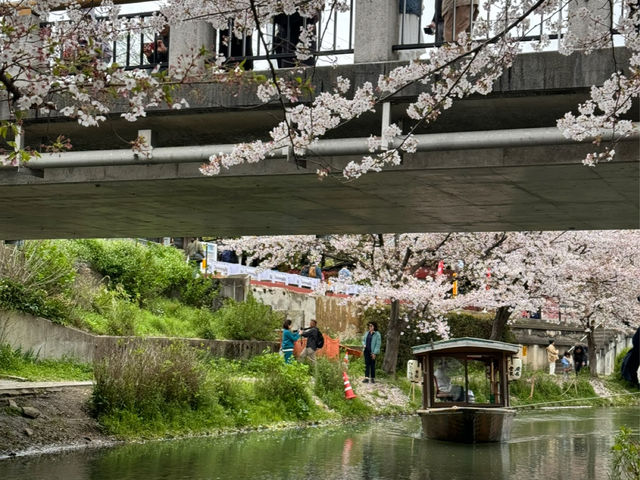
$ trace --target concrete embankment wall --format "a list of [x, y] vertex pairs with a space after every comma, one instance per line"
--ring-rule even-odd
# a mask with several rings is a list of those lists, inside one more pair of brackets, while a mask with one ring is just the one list
[[277, 352], [279, 348], [279, 342], [193, 339], [180, 339], [161, 337], [129, 337], [93, 335], [71, 327], [62, 326], [45, 319], [16, 312], [0, 311], [0, 343], [9, 343], [12, 347], [32, 352], [42, 359], [55, 359], [70, 357], [86, 363], [91, 363], [105, 354], [124, 345], [134, 345], [140, 342], [151, 342], [163, 345], [176, 341], [183, 341], [193, 346], [209, 352], [214, 356], [234, 359], [247, 358], [261, 353], [266, 350]]

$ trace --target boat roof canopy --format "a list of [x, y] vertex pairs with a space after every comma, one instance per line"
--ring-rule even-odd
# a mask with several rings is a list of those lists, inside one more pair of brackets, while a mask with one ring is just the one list
[[444, 353], [477, 353], [482, 352], [486, 353], [499, 352], [518, 353], [520, 348], [518, 345], [498, 341], [466, 337], [452, 339], [439, 341], [412, 347], [413, 354], [419, 356], [433, 352]]

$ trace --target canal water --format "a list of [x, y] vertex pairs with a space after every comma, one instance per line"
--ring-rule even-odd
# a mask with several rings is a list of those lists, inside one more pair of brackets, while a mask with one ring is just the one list
[[586, 408], [521, 412], [516, 418], [511, 441], [503, 444], [462, 445], [429, 440], [421, 438], [419, 417], [379, 420], [365, 423], [270, 432], [259, 432], [226, 436], [134, 444], [105, 449], [85, 450], [32, 457], [22, 457], [0, 460], [0, 480], [47, 479], [74, 480], [185, 479], [264, 480], [287, 479], [456, 480], [460, 479], [585, 480], [606, 480], [610, 472], [610, 448], [620, 427], [624, 425], [630, 427], [635, 435], [640, 435], [640, 408], [608, 409]]

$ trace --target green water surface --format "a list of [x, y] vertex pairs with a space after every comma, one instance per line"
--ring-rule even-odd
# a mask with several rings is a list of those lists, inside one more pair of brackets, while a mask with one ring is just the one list
[[546, 411], [520, 412], [516, 419], [511, 440], [503, 444], [464, 445], [428, 440], [421, 437], [419, 417], [378, 420], [364, 423], [269, 432], [261, 432], [214, 437], [133, 444], [111, 448], [83, 450], [32, 457], [22, 457], [0, 460], [0, 480], [49, 479], [71, 480], [186, 479], [264, 480], [285, 479], [397, 479], [426, 480], [489, 479], [554, 480], [558, 479], [607, 480], [610, 470], [610, 447], [620, 426], [627, 425], [636, 435], [640, 435], [640, 408], [605, 409], [586, 408]]

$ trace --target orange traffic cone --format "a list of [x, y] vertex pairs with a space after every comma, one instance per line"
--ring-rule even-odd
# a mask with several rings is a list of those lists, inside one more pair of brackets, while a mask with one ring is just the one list
[[349, 400], [355, 398], [356, 398], [356, 396], [353, 391], [348, 377], [346, 373], [347, 372], [343, 372], [343, 378], [345, 389], [345, 399]]

